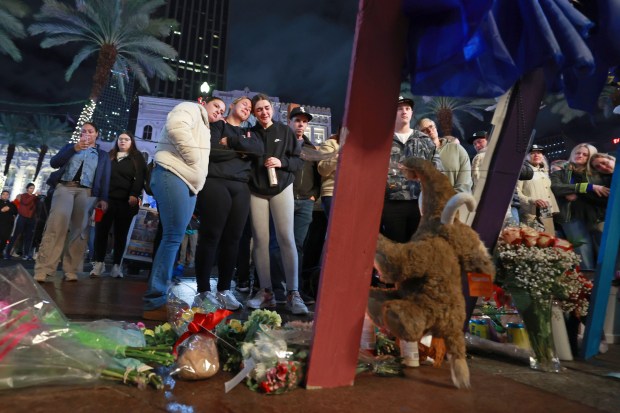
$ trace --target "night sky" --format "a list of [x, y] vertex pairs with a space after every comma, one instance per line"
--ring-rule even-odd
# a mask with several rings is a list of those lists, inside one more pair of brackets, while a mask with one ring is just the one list
[[[271, 0], [267, 3], [244, 0], [230, 0], [230, 12], [227, 52], [227, 90], [246, 88], [278, 96], [283, 101], [331, 108], [333, 129], [340, 125], [344, 112], [344, 103], [359, 0]], [[74, 118], [81, 106], [32, 107], [18, 106], [11, 103], [60, 103], [87, 99], [95, 66], [95, 58], [83, 63], [67, 84], [64, 79], [64, 72], [70, 64], [78, 46], [55, 47], [51, 49], [40, 49], [41, 36], [16, 41], [24, 57], [23, 62], [17, 64], [4, 55], [0, 56], [0, 112], [40, 112], [64, 116], [70, 112]], [[572, 142], [599, 141], [603, 149], [610, 150], [605, 144], [613, 137], [620, 137], [620, 123], [617, 116], [607, 120], [583, 117], [568, 124], [561, 124], [556, 116], [542, 111], [536, 126], [538, 137], [562, 133]], [[487, 129], [489, 124], [473, 121], [465, 126], [467, 131]], [[41, 0], [25, 0], [35, 12], [40, 6]]]

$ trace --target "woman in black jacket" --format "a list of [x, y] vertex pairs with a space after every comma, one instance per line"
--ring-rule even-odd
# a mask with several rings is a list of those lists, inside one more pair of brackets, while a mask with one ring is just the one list
[[280, 247], [288, 294], [286, 306], [288, 310], [295, 314], [306, 314], [308, 311], [298, 292], [298, 257], [294, 237], [294, 208], [293, 185], [295, 173], [303, 167], [303, 161], [300, 157], [301, 148], [292, 130], [286, 125], [272, 120], [273, 110], [269, 97], [263, 94], [257, 94], [252, 98], [253, 114], [258, 120], [252, 130], [264, 144], [264, 156], [254, 162], [250, 180], [252, 229], [254, 241], [254, 255], [256, 267], [262, 289], [246, 304], [252, 308], [275, 307], [276, 303], [271, 287], [269, 245], [269, 226], [270, 214], [273, 220], [277, 240]]
[[579, 144], [572, 149], [570, 156], [570, 161], [560, 170], [551, 173], [551, 188], [556, 198], [559, 208], [559, 213], [554, 216], [555, 222], [561, 225], [562, 229], [568, 240], [576, 244], [575, 251], [581, 255], [581, 270], [594, 270], [596, 266], [595, 248], [600, 232], [597, 227], [604, 219], [605, 206], [609, 195], [610, 188], [605, 186], [599, 173], [591, 168], [589, 161], [597, 152], [594, 146], [587, 144]]
[[[252, 159], [262, 156], [263, 146], [256, 136], [241, 128], [240, 125], [248, 119], [251, 113], [251, 100], [246, 97], [239, 97], [232, 102], [229, 113], [225, 120], [210, 123], [211, 137], [211, 149], [209, 160], [208, 174], [203, 189], [198, 193], [197, 205], [200, 221], [198, 242], [195, 256], [197, 288], [200, 300], [206, 299], [216, 306], [224, 307], [229, 310], [237, 310], [242, 306], [230, 291], [230, 287], [239, 249], [239, 242], [248, 216], [250, 205], [250, 195], [248, 184]], [[219, 246], [217, 294], [210, 291], [210, 277], [218, 252]]]
[[95, 248], [93, 268], [90, 273], [91, 277], [101, 276], [105, 271], [105, 265], [104, 261], [107, 249], [108, 233], [114, 224], [114, 254], [113, 265], [110, 275], [116, 278], [122, 278], [123, 274], [120, 265], [126, 244], [127, 235], [133, 218], [139, 210], [139, 198], [144, 187], [144, 180], [146, 168], [146, 163], [143, 156], [136, 146], [134, 135], [130, 132], [124, 131], [118, 137], [114, 147], [109, 153], [111, 165], [110, 185], [108, 195], [108, 208], [100, 221], [96, 223], [95, 231]]

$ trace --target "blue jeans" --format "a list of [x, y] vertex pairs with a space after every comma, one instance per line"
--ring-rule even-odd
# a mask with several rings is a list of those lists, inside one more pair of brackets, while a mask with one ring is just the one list
[[594, 255], [593, 238], [593, 234], [589, 231], [585, 222], [581, 220], [574, 220], [570, 222], [561, 224], [562, 229], [567, 239], [572, 243], [582, 243], [582, 245], [574, 248], [574, 251], [581, 256], [581, 270], [594, 270], [596, 267], [596, 258]]
[[[314, 204], [314, 200], [294, 200], [294, 232], [295, 244], [298, 256], [298, 277], [301, 277], [302, 272], [304, 244], [307, 236], [309, 227], [312, 221], [312, 216]], [[283, 269], [280, 249], [275, 236], [275, 227], [270, 222], [270, 233], [272, 234], [270, 238], [271, 272], [271, 279], [274, 290], [282, 288], [285, 278]]]
[[179, 248], [184, 236], [186, 228], [190, 220], [196, 204], [196, 197], [179, 177], [160, 166], [156, 166], [153, 170], [151, 178], [151, 187], [158, 204], [159, 215], [163, 230], [161, 242], [154, 257], [151, 274], [146, 292], [143, 298], [144, 310], [152, 310], [163, 306], [166, 302], [167, 289], [172, 277], [173, 268]]

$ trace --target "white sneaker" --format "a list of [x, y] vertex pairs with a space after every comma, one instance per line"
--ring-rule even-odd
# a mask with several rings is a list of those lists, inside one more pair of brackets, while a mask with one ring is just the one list
[[90, 277], [98, 277], [104, 274], [105, 272], [105, 263], [103, 262], [93, 262], [93, 268], [90, 273]]
[[240, 309], [242, 305], [236, 298], [230, 290], [225, 290], [217, 293], [216, 296], [225, 309], [233, 311]]
[[266, 308], [271, 308], [276, 307], [276, 302], [274, 294], [270, 291], [266, 291], [265, 289], [260, 289], [251, 300], [250, 298], [246, 303], [248, 307], [255, 309]]
[[192, 307], [200, 307], [205, 309], [212, 312], [214, 306], [216, 310], [217, 309], [223, 308], [223, 305], [218, 298], [215, 293], [210, 291], [206, 291], [208, 292], [199, 293], [195, 296]]
[[123, 278], [124, 276], [122, 272], [122, 270], [119, 264], [114, 264], [111, 270], [110, 275], [111, 277], [116, 278]]
[[288, 294], [286, 305], [286, 309], [292, 313], [298, 315], [304, 314], [308, 314], [308, 309], [300, 295], [298, 291], [293, 291]]

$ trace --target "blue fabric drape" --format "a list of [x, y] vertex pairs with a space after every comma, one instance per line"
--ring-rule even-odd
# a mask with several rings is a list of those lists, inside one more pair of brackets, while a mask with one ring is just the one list
[[403, 0], [403, 9], [410, 22], [408, 37], [408, 62], [411, 79], [412, 92], [417, 95], [479, 97], [496, 97], [506, 92], [520, 77], [539, 67], [544, 68], [549, 92], [564, 92], [570, 107], [593, 112], [610, 68], [620, 63], [620, 0], [596, 0], [596, 25], [572, 6], [567, 0]]

